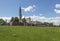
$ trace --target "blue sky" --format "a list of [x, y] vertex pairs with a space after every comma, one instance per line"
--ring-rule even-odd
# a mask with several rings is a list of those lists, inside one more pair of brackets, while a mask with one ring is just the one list
[[[60, 8], [56, 8], [56, 6], [54, 5], [59, 4], [60, 6], [60, 0], [0, 0], [0, 17], [6, 17], [4, 16], [13, 17], [18, 16], [19, 10], [19, 6], [21, 6], [22, 10], [23, 17], [24, 16], [30, 16], [35, 15], [39, 16], [39, 15], [47, 17], [60, 17], [60, 13], [57, 13], [53, 10], [58, 9], [60, 9]], [[28, 8], [31, 7], [29, 11], [28, 9], [26, 12], [27, 7]]]

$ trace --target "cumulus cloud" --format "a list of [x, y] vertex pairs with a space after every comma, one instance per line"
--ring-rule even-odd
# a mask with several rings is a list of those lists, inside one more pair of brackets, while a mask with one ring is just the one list
[[55, 17], [47, 18], [43, 16], [38, 16], [34, 15], [32, 16], [26, 16], [27, 19], [29, 17], [33, 20], [31, 21], [35, 21], [46, 22], [53, 23], [55, 25], [59, 25], [60, 23], [60, 17]]
[[56, 8], [60, 8], [60, 4], [56, 4], [55, 6]]
[[[52, 17], [48, 18], [44, 16], [39, 15], [41, 16], [32, 15], [34, 16], [24, 16], [21, 18], [25, 18], [23, 17], [28, 18], [30, 17], [32, 21], [46, 22], [53, 23], [55, 25], [59, 25], [60, 23], [60, 17]], [[6, 23], [9, 23], [11, 19], [11, 17], [0, 17], [0, 19], [4, 19], [3, 20], [8, 22]]]
[[55, 8], [57, 8], [53, 10], [58, 14], [60, 14], [60, 10], [57, 9], [60, 9], [60, 4], [55, 4]]
[[26, 12], [33, 11], [31, 12], [35, 11], [35, 7], [36, 7], [34, 4], [33, 6], [29, 6], [25, 8], [21, 8]]
[[8, 23], [10, 22], [11, 18], [12, 17], [0, 17], [0, 19], [2, 19]]
[[54, 9], [55, 12], [59, 14], [60, 14], [60, 10]]

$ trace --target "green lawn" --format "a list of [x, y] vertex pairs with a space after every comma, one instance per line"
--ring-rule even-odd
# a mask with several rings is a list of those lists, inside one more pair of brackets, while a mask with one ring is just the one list
[[58, 27], [39, 27], [31, 26], [33, 27], [29, 26], [0, 26], [0, 41], [60, 41], [60, 28]]

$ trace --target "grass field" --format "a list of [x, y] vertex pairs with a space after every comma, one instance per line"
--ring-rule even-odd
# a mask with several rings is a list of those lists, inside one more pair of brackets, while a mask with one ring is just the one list
[[58, 27], [59, 28], [55, 27], [41, 27], [29, 26], [0, 26], [0, 41], [60, 41], [60, 28]]

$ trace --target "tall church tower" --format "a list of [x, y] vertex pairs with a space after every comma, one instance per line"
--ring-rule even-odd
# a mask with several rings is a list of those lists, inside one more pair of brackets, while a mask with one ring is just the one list
[[19, 22], [22, 22], [22, 14], [21, 7], [19, 7]]

